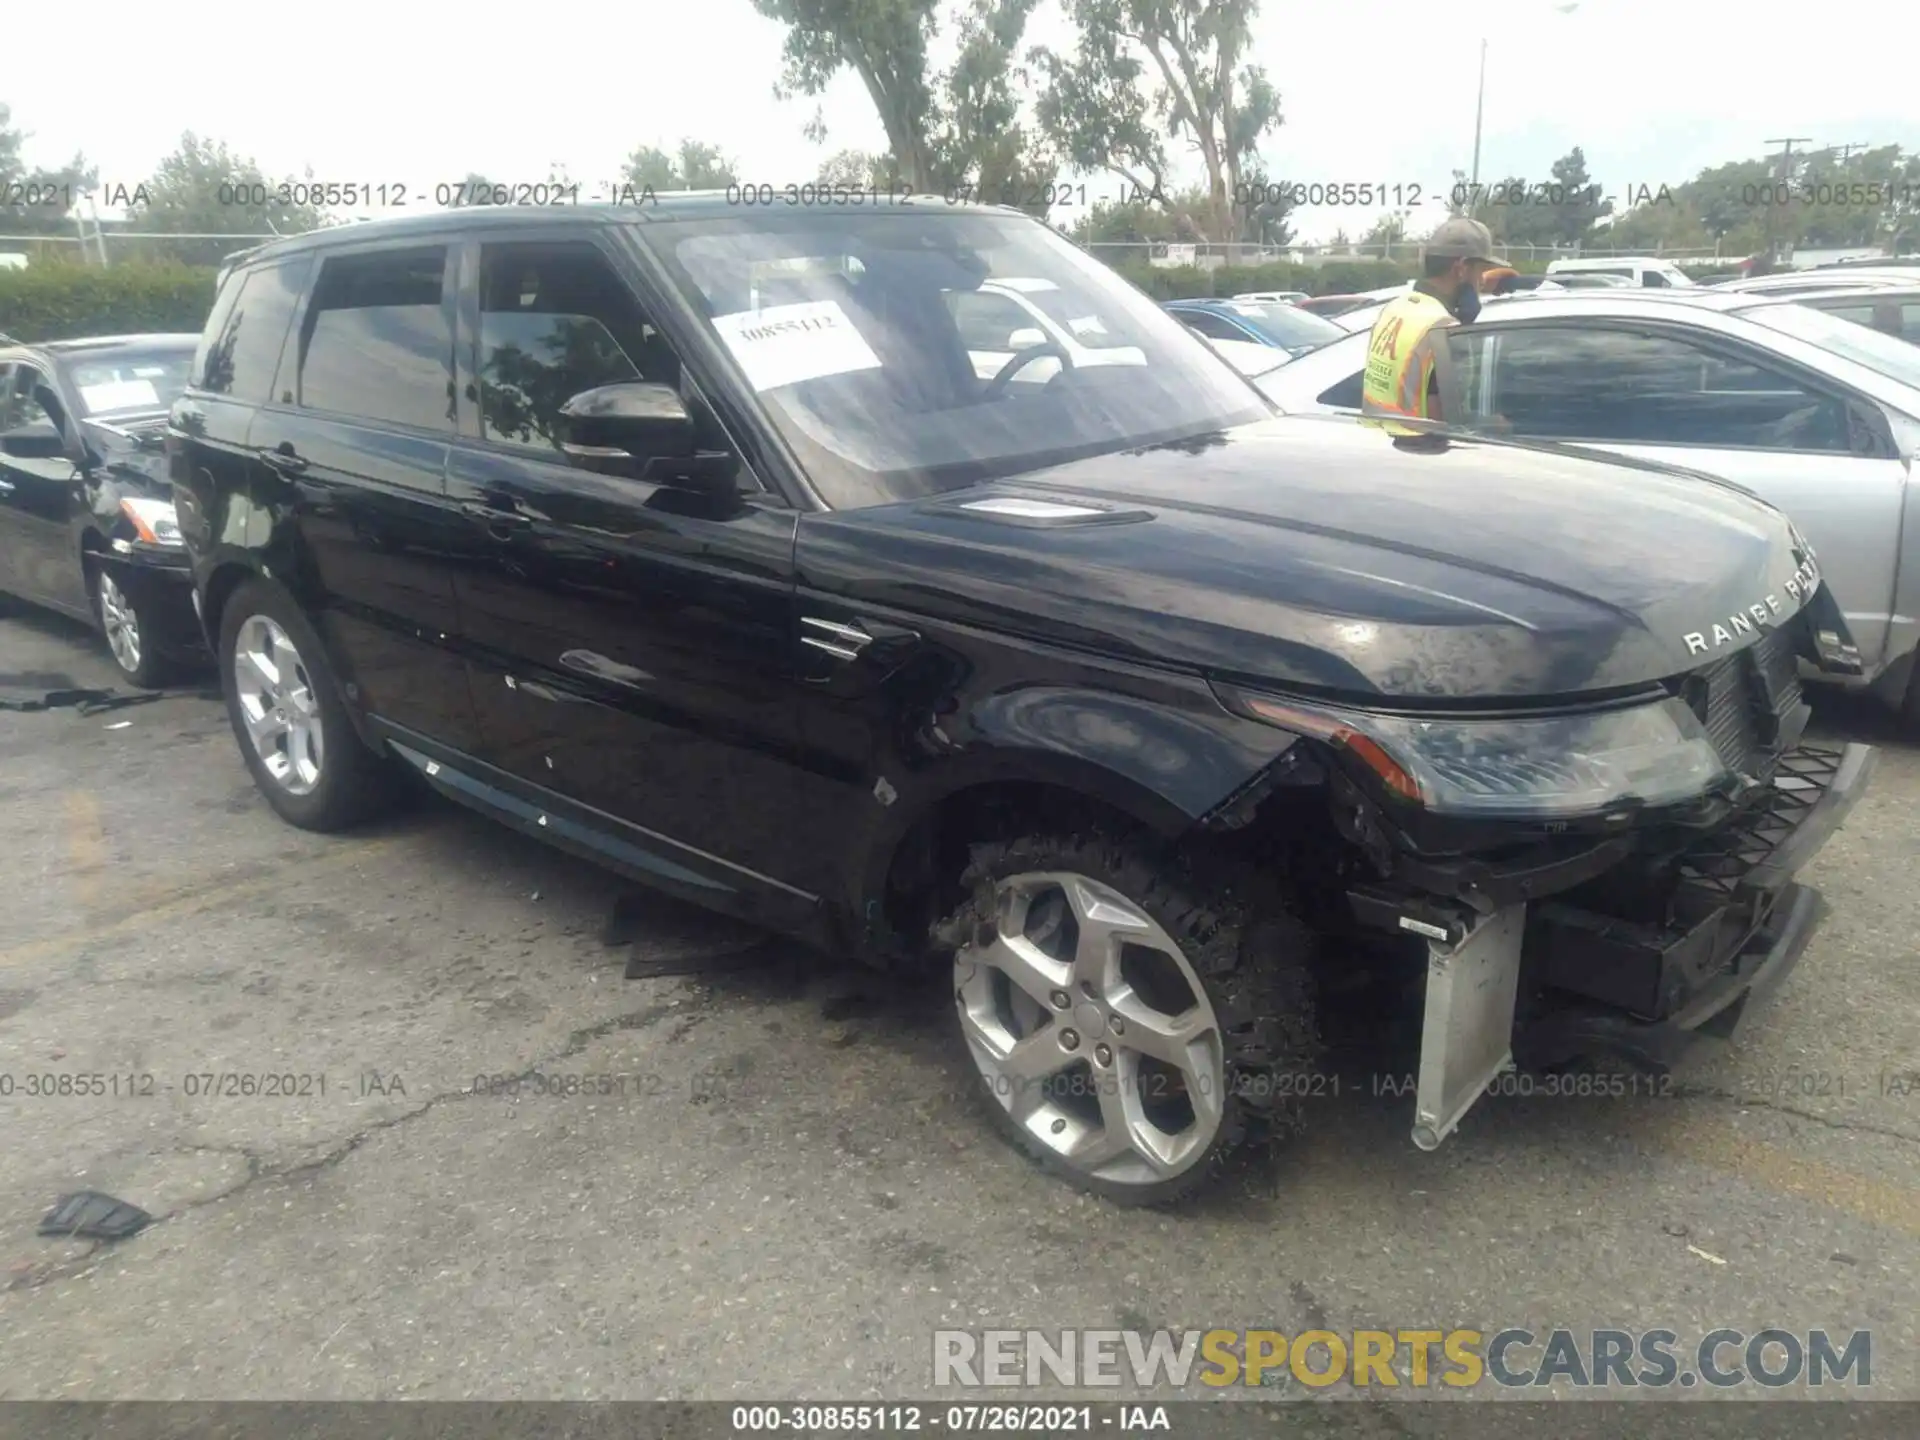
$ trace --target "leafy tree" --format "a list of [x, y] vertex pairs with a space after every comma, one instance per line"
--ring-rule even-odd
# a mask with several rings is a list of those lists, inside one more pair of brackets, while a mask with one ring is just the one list
[[[941, 73], [931, 67], [929, 43], [942, 21], [942, 0], [752, 0], [757, 11], [788, 26], [778, 97], [818, 96], [841, 70], [850, 69], [862, 79], [889, 146], [880, 181], [910, 193], [973, 193], [989, 200], [1043, 198], [1056, 169], [1038, 134], [1028, 132], [1020, 120], [1027, 75], [1014, 58], [1036, 0], [966, 0], [959, 12], [957, 60]], [[818, 118], [808, 129], [817, 141], [826, 137]]]
[[52, 169], [26, 166], [22, 152], [28, 134], [12, 124], [10, 107], [0, 102], [0, 234], [73, 234], [71, 210], [81, 195], [94, 189], [98, 171], [77, 153], [68, 164]]
[[1068, 13], [1079, 34], [1070, 56], [1040, 47], [1032, 54], [1045, 79], [1037, 110], [1043, 131], [1076, 170], [1115, 173], [1132, 188], [1127, 198], [1164, 197], [1175, 158], [1169, 145], [1199, 156], [1205, 177], [1207, 231], [1211, 238], [1230, 242], [1242, 234], [1248, 206], [1241, 185], [1264, 135], [1281, 123], [1279, 97], [1261, 68], [1245, 62], [1258, 0], [1067, 0]]
[[819, 96], [843, 67], [852, 69], [863, 83], [886, 135], [892, 169], [906, 186], [917, 191], [929, 188], [932, 130], [937, 111], [928, 66], [928, 41], [936, 29], [939, 0], [752, 0], [758, 13], [787, 25], [782, 76], [775, 89], [776, 97]]
[[865, 151], [854, 149], [843, 149], [822, 162], [815, 178], [817, 183], [858, 188], [885, 184], [887, 171], [884, 160]]
[[[135, 202], [134, 219], [145, 229], [169, 234], [237, 237], [300, 233], [322, 227], [327, 222], [319, 206], [300, 202], [299, 187], [313, 182], [310, 168], [303, 177], [276, 179], [265, 175], [253, 159], [235, 154], [226, 144], [186, 132], [177, 150], [165, 157], [142, 187], [143, 199]], [[211, 264], [238, 246], [235, 238], [200, 241], [182, 240], [173, 247], [178, 258], [188, 263]]]
[[684, 137], [673, 154], [653, 146], [640, 146], [628, 157], [623, 174], [624, 181], [636, 190], [649, 186], [654, 192], [719, 189], [738, 183], [738, 176], [732, 164], [717, 147]]
[[1255, 160], [1242, 179], [1243, 195], [1247, 202], [1239, 238], [1269, 248], [1287, 248], [1296, 238], [1290, 219], [1293, 203], [1290, 186], [1270, 184], [1264, 168]]
[[1612, 213], [1612, 202], [1601, 197], [1589, 173], [1582, 148], [1576, 146], [1552, 165], [1547, 190], [1549, 217], [1555, 242], [1564, 245], [1589, 245], [1597, 221]]

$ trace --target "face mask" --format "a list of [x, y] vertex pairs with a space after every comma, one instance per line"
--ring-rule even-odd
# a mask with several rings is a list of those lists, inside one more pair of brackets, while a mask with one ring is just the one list
[[1462, 324], [1471, 324], [1476, 320], [1481, 308], [1481, 299], [1475, 279], [1467, 278], [1460, 285], [1451, 308], [1454, 315]]

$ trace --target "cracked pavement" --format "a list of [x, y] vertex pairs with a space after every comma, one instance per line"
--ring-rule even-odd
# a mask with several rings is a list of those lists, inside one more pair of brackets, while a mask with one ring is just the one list
[[[942, 1327], [1389, 1327], [1872, 1328], [1876, 1395], [1920, 1398], [1913, 1297], [1920, 1289], [1920, 758], [1870, 706], [1828, 702], [1822, 727], [1888, 745], [1874, 788], [1810, 873], [1832, 908], [1805, 961], [1734, 1049], [1708, 1058], [1669, 1097], [1488, 1099], [1438, 1153], [1413, 1149], [1410, 1096], [1375, 1094], [1373, 1075], [1411, 1072], [1410, 1053], [1354, 1053], [1294, 1144], [1180, 1215], [1118, 1211], [1050, 1183], [1000, 1144], [973, 1109], [939, 994], [878, 983], [737, 926], [643, 898], [620, 945], [605, 943], [616, 879], [435, 800], [351, 838], [310, 836], [279, 823], [254, 791], [216, 701], [188, 690], [118, 712], [0, 714], [0, 1074], [15, 1077], [0, 1120], [0, 1399], [317, 1399], [892, 1398], [931, 1394], [932, 1331]], [[0, 672], [109, 686], [108, 661], [76, 627], [15, 611], [0, 618]], [[95, 1187], [151, 1210], [159, 1223], [113, 1246], [39, 1238], [34, 1227], [59, 1194]], [[752, 958], [701, 976], [623, 980], [628, 954]], [[28, 1075], [117, 1076], [123, 1094], [29, 1096]], [[224, 1076], [283, 1076], [271, 1095]]]

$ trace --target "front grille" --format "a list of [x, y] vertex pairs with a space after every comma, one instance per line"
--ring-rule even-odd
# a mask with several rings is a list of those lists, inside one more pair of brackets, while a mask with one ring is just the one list
[[1769, 778], [1783, 740], [1789, 742], [1798, 735], [1788, 735], [1803, 701], [1792, 635], [1777, 628], [1764, 634], [1754, 645], [1689, 675], [1681, 691], [1702, 723], [1720, 758], [1731, 770], [1761, 780]]

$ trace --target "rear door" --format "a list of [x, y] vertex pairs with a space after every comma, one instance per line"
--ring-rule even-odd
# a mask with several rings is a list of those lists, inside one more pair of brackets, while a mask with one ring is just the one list
[[1649, 323], [1537, 321], [1469, 328], [1450, 336], [1457, 356], [1480, 368], [1479, 413], [1503, 416], [1515, 437], [1577, 444], [1703, 471], [1743, 485], [1787, 513], [1810, 541], [1866, 661], [1878, 664], [1886, 648], [1898, 561], [1901, 514], [1908, 477], [1879, 407], [1833, 384], [1731, 339]]
[[258, 411], [247, 437], [255, 462], [256, 501], [291, 519], [298, 550], [282, 558], [355, 700], [367, 713], [463, 752], [478, 748], [478, 733], [458, 638], [452, 572], [471, 556], [473, 529], [448, 498], [444, 473], [455, 413], [453, 362], [454, 273], [449, 245], [402, 241], [324, 252], [279, 366], [275, 403]]

